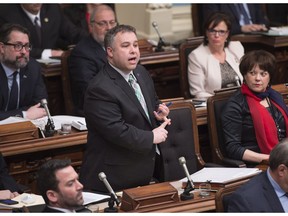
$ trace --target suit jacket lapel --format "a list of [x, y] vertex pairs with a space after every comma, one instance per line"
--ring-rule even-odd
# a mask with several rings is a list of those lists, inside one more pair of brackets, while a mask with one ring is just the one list
[[[112, 79], [114, 79], [115, 84], [119, 86], [127, 95], [135, 105], [144, 118], [150, 123], [150, 122], [147, 117], [143, 108], [132, 89], [124, 78], [108, 64], [108, 68], [107, 72]], [[137, 78], [138, 80], [138, 77]], [[142, 89], [142, 86], [141, 87]], [[145, 96], [144, 97], [145, 99]]]
[[24, 89], [29, 89], [29, 82], [27, 82], [28, 78], [27, 69], [26, 67], [21, 69], [20, 70], [19, 76], [20, 84], [19, 82], [20, 89], [19, 106], [20, 107], [22, 106], [21, 101], [25, 100], [24, 99], [25, 93]]
[[[135, 76], [138, 81], [139, 84], [144, 98], [146, 103], [150, 119], [152, 119], [150, 114], [153, 113], [154, 108], [152, 106], [148, 91], [148, 88], [147, 90], [145, 82], [143, 78], [137, 69], [137, 67], [133, 72]], [[139, 104], [141, 105], [140, 102]]]
[[272, 212], [276, 212], [283, 211], [284, 213], [284, 210], [274, 189], [269, 180], [267, 176], [267, 173], [263, 173], [264, 176], [265, 174], [265, 181], [263, 187], [263, 192], [266, 199], [269, 202], [272, 209], [271, 210]]

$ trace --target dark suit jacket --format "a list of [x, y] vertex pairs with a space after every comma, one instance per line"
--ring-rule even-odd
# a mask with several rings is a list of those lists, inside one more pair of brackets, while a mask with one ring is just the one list
[[[58, 210], [48, 207], [50, 206], [45, 205], [44, 209], [41, 211], [43, 212], [53, 213], [51, 212], [55, 213], [63, 213], [63, 211]], [[81, 206], [79, 207], [77, 207], [79, 208], [75, 210], [78, 214], [78, 212], [81, 213], [91, 213], [91, 211], [87, 208], [85, 206]]]
[[87, 88], [89, 83], [93, 78], [101, 69], [106, 62], [107, 62], [106, 53], [102, 47], [98, 42], [94, 40], [91, 35], [86, 37], [79, 42], [76, 46], [71, 53], [70, 57], [68, 60], [69, 70], [71, 85], [71, 91], [74, 105], [76, 110], [75, 110], [78, 115], [83, 115], [83, 108], [85, 92]]
[[153, 111], [157, 109], [159, 102], [155, 92], [154, 85], [148, 71], [142, 66], [138, 65], [134, 72], [137, 78], [147, 105], [151, 121], [151, 124], [146, 116], [144, 111], [133, 90], [123, 77], [109, 65], [107, 64], [90, 83], [86, 93], [84, 108], [85, 116], [88, 129], [88, 141], [80, 172], [80, 180], [83, 184], [85, 189], [94, 191], [107, 192], [107, 190], [103, 183], [99, 180], [98, 175], [101, 171], [105, 173], [110, 184], [115, 191], [148, 184], [153, 174], [155, 159], [155, 146], [153, 143], [153, 136], [152, 129], [158, 125], [153, 115]]
[[266, 172], [263, 172], [252, 179], [239, 188], [229, 197], [228, 203], [228, 212], [285, 212], [277, 196], [275, 191], [268, 178]]
[[55, 4], [43, 4], [40, 12], [42, 40], [42, 44], [40, 44], [37, 35], [35, 28], [33, 24], [29, 18], [23, 10], [20, 4], [5, 4], [0, 6], [0, 26], [7, 22], [20, 24], [28, 29], [31, 35], [30, 40], [33, 46], [31, 53], [31, 56], [35, 58], [41, 58], [41, 54], [44, 49], [55, 49], [59, 48], [64, 49], [71, 44], [75, 44], [86, 34], [84, 31], [82, 32], [69, 21], [63, 14], [59, 5]]
[[19, 74], [20, 76], [20, 88], [19, 109], [15, 110], [7, 111], [4, 110], [7, 104], [8, 100], [9, 91], [7, 77], [3, 68], [0, 63], [0, 120], [2, 120], [9, 117], [18, 115], [22, 116], [22, 111], [26, 111], [30, 107], [40, 102], [44, 98], [48, 98], [46, 87], [42, 78], [41, 69], [40, 64], [30, 57], [30, 60], [27, 65], [27, 66], [21, 69]]
[[10, 190], [12, 192], [20, 192], [20, 189], [17, 184], [15, 180], [9, 175], [6, 163], [1, 153], [0, 154], [0, 190]]
[[[204, 20], [206, 20], [211, 13], [218, 11], [228, 14], [230, 16], [232, 25], [230, 34], [232, 35], [237, 34], [241, 34], [241, 27], [239, 23], [239, 17], [236, 9], [234, 4], [203, 4], [203, 15], [205, 16]], [[265, 19], [265, 15], [262, 9], [260, 4], [247, 4], [249, 9], [250, 14], [252, 23], [257, 24], [264, 24], [269, 27], [269, 23], [267, 19]]]

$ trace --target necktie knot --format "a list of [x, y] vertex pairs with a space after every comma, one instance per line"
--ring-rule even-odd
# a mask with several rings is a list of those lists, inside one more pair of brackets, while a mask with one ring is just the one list
[[131, 74], [133, 73], [129, 74], [129, 78], [128, 81], [130, 84], [131, 86], [135, 81], [136, 83], [136, 80], [133, 74]]

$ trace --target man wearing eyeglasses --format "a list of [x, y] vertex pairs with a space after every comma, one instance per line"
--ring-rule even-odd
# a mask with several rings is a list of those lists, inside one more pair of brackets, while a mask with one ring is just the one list
[[1, 25], [0, 32], [0, 121], [11, 116], [17, 116], [29, 119], [36, 119], [47, 115], [45, 109], [41, 107], [40, 103], [41, 99], [47, 98], [47, 93], [45, 85], [42, 79], [40, 64], [30, 57], [30, 52], [32, 48], [30, 43], [28, 30], [17, 24], [8, 24]]
[[96, 7], [92, 12], [90, 18], [90, 35], [79, 42], [73, 50], [71, 54], [70, 58], [68, 62], [69, 66], [70, 79], [71, 81], [73, 102], [76, 110], [75, 111], [77, 115], [84, 116], [83, 112], [84, 96], [85, 92], [90, 81], [99, 71], [105, 63], [107, 61], [104, 46], [104, 38], [108, 30], [116, 26], [117, 24], [115, 14], [112, 8], [107, 5], [102, 4]]

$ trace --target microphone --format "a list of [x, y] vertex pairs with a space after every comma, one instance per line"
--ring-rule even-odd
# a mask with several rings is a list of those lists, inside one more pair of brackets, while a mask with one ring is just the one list
[[52, 136], [54, 134], [55, 130], [54, 131], [55, 127], [55, 126], [52, 118], [49, 111], [47, 104], [48, 104], [46, 99], [42, 99], [41, 102], [41, 104], [44, 108], [47, 114], [48, 119], [47, 121], [47, 125], [46, 123], [44, 134], [45, 132], [45, 136]]
[[158, 44], [155, 50], [157, 52], [164, 51], [163, 47], [161, 46], [165, 46], [166, 43], [165, 43], [158, 30], [158, 26], [157, 22], [153, 21], [152, 24], [153, 27], [157, 33], [159, 38]]
[[[120, 203], [120, 202], [117, 196], [110, 185], [108, 181], [104, 172], [100, 172], [98, 175], [99, 179], [103, 182], [110, 194], [111, 198], [113, 202], [113, 204], [111, 207], [109, 203], [109, 206], [110, 210], [112, 210], [114, 203], [115, 200], [118, 207]], [[109, 202], [110, 204], [110, 201]]]
[[237, 76], [235, 76], [235, 81], [237, 86], [241, 86], [240, 82], [240, 78]]
[[181, 200], [188, 200], [194, 198], [194, 195], [189, 193], [191, 192], [190, 191], [194, 190], [194, 185], [188, 170], [186, 165], [186, 161], [184, 157], [180, 157], [179, 160], [180, 166], [181, 164], [183, 168], [186, 176], [188, 180], [188, 181], [183, 193], [180, 196]]

